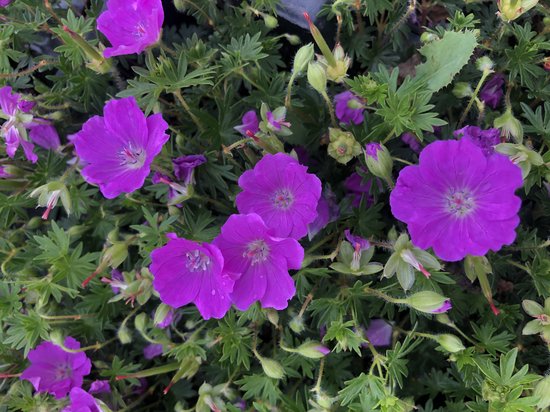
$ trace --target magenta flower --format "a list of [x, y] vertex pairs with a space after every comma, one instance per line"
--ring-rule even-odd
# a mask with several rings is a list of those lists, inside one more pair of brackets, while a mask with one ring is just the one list
[[5, 86], [0, 89], [0, 110], [1, 108], [0, 118], [7, 119], [0, 129], [0, 137], [3, 137], [6, 143], [6, 151], [9, 157], [13, 158], [19, 146], [22, 146], [25, 156], [30, 162], [34, 163], [39, 159], [34, 152], [34, 145], [28, 138], [25, 125], [32, 120], [32, 115], [28, 114], [34, 105], [34, 103], [29, 101], [23, 100], [19, 93], [12, 93], [12, 88], [9, 86]]
[[[84, 352], [74, 353], [67, 352], [60, 347], [50, 342], [43, 342], [34, 349], [29, 352], [28, 357], [31, 364], [20, 376], [20, 380], [28, 380], [34, 387], [37, 392], [47, 392], [53, 395], [58, 399], [64, 398], [73, 387], [81, 388], [83, 381], [83, 377], [89, 374], [91, 369], [91, 362]], [[65, 337], [64, 346], [69, 349], [80, 349], [80, 343], [71, 337]]]
[[60, 139], [58, 134], [55, 128], [50, 121], [43, 119], [35, 119], [31, 123], [26, 126], [29, 128], [29, 136], [32, 141], [38, 145], [46, 149], [57, 150], [60, 145]]
[[295, 239], [275, 237], [274, 230], [268, 228], [260, 216], [253, 213], [241, 215], [231, 215], [221, 229], [221, 234], [213, 241], [220, 249], [224, 256], [226, 269], [230, 272], [239, 275], [235, 283], [231, 296], [232, 301], [239, 310], [247, 310], [253, 302], [260, 301], [263, 308], [285, 309], [295, 293], [294, 281], [287, 271], [291, 269], [300, 269], [304, 256], [304, 250]]
[[106, 58], [114, 56], [125, 55], [143, 52], [148, 47], [153, 45], [160, 39], [162, 26], [164, 18], [164, 14], [161, 0], [107, 0], [107, 9], [97, 18], [97, 27], [107, 38], [110, 42], [112, 46], [105, 49], [103, 53]]
[[378, 152], [382, 150], [382, 147], [380, 143], [376, 142], [370, 142], [372, 143], [367, 143], [365, 146], [365, 152], [366, 156], [375, 159], [373, 160], [378, 160]]
[[339, 207], [337, 203], [335, 194], [328, 188], [326, 188], [319, 199], [316, 211], [317, 211], [317, 216], [313, 222], [308, 225], [308, 238], [310, 240], [319, 232], [327, 226], [327, 224], [337, 219], [339, 215]]
[[368, 240], [358, 236], [352, 234], [349, 229], [346, 229], [344, 233], [347, 241], [353, 246], [354, 250], [358, 251], [362, 251], [367, 249], [371, 246]]
[[432, 311], [432, 313], [444, 313], [452, 309], [452, 305], [450, 300], [448, 298], [442, 305], [442, 306]]
[[414, 134], [407, 132], [401, 136], [401, 140], [409, 146], [415, 153], [419, 153], [422, 149], [422, 147], [419, 141]]
[[301, 165], [291, 156], [281, 153], [274, 154], [267, 154], [255, 165], [254, 169], [247, 171], [240, 176], [238, 183], [243, 190], [236, 198], [237, 207], [240, 213], [256, 213], [261, 216], [267, 226], [273, 230], [273, 235], [279, 237], [292, 237], [298, 240], [307, 234], [307, 227], [317, 216], [317, 206], [321, 193], [321, 182], [316, 176], [307, 172], [307, 167]]
[[61, 412], [101, 412], [102, 410], [99, 406], [95, 398], [89, 394], [89, 393], [78, 387], [76, 387], [70, 390], [70, 400], [71, 402], [69, 406], [63, 408]]
[[247, 131], [249, 131], [253, 134], [256, 134], [259, 130], [259, 121], [256, 113], [254, 110], [250, 110], [243, 115], [242, 120], [242, 124], [233, 128], [244, 136], [247, 136]]
[[500, 73], [497, 73], [484, 85], [479, 94], [480, 99], [487, 105], [493, 109], [496, 109], [500, 103], [504, 94], [503, 88], [505, 81], [504, 75]]
[[174, 310], [172, 309], [170, 309], [166, 314], [164, 318], [158, 323], [155, 326], [161, 329], [164, 329], [168, 327], [172, 322], [174, 318]]
[[286, 113], [287, 112], [283, 111], [282, 114], [277, 115], [273, 112], [269, 110], [266, 114], [266, 116], [269, 129], [270, 128], [273, 130], [277, 131], [281, 130], [282, 126], [289, 127], [292, 125], [290, 123], [285, 121]]
[[0, 7], [4, 7], [8, 6], [11, 2], [13, 0], [0, 0]]
[[381, 346], [389, 346], [391, 343], [391, 338], [393, 329], [391, 325], [382, 319], [373, 319], [369, 322], [369, 326], [365, 333], [368, 340], [372, 345], [376, 347]]
[[456, 138], [461, 138], [468, 139], [476, 145], [481, 148], [486, 156], [492, 155], [494, 152], [494, 146], [500, 143], [500, 132], [497, 128], [492, 128], [484, 130], [476, 126], [467, 126], [455, 131], [453, 134]]
[[228, 294], [232, 291], [234, 281], [224, 268], [224, 258], [217, 246], [205, 243], [201, 244], [171, 235], [168, 243], [162, 247], [154, 250], [151, 254], [152, 263], [150, 269], [154, 277], [153, 286], [160, 296], [162, 302], [175, 308], [194, 302], [204, 319], [217, 318], [222, 318], [232, 305]]
[[341, 123], [348, 124], [353, 123], [357, 125], [361, 124], [364, 119], [364, 114], [363, 116], [364, 108], [363, 101], [358, 97], [349, 91], [345, 91], [336, 95], [334, 98], [335, 110], [336, 116]]
[[351, 195], [352, 199], [352, 207], [356, 208], [360, 206], [362, 200], [364, 199], [366, 206], [372, 205], [373, 199], [369, 194], [371, 187], [371, 180], [365, 179], [358, 174], [359, 173], [353, 172], [344, 182], [344, 187], [349, 194]]
[[105, 198], [112, 199], [125, 192], [129, 193], [141, 188], [150, 171], [150, 166], [154, 159], [160, 152], [164, 143], [170, 138], [164, 131], [169, 127], [160, 114], [155, 114], [146, 118], [140, 109], [134, 97], [129, 97], [118, 100], [111, 100], [104, 106], [104, 116], [95, 116], [89, 119], [75, 136], [74, 141], [76, 152], [86, 165], [81, 172], [85, 180], [89, 183], [98, 185]]
[[394, 216], [407, 224], [413, 245], [423, 249], [432, 247], [436, 255], [445, 261], [459, 261], [467, 255], [483, 256], [490, 250], [497, 251], [504, 245], [512, 244], [516, 236], [515, 229], [519, 223], [518, 213], [522, 202], [514, 193], [522, 184], [521, 170], [506, 157], [499, 154], [486, 157], [480, 148], [466, 138], [459, 141], [437, 141], [429, 145], [421, 152], [418, 166], [407, 166], [401, 171], [390, 197], [391, 210]]
[[194, 169], [198, 166], [204, 164], [207, 160], [205, 156], [201, 155], [185, 155], [177, 158], [173, 160], [174, 173], [177, 179], [182, 182], [186, 186], [195, 183], [194, 174]]
[[162, 354], [163, 352], [163, 345], [161, 344], [148, 344], [143, 350], [143, 352], [145, 359], [150, 360]]
[[2, 166], [0, 166], [0, 178], [11, 178], [12, 176], [11, 174], [6, 171], [6, 167]]
[[108, 380], [96, 380], [91, 383], [89, 391], [90, 395], [91, 394], [110, 393], [111, 391], [110, 385]]

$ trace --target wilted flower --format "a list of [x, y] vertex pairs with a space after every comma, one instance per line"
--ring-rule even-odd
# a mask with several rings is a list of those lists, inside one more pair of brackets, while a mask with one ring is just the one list
[[494, 154], [494, 147], [500, 143], [500, 130], [493, 128], [491, 128], [484, 130], [476, 126], [466, 126], [461, 129], [457, 130], [452, 134], [457, 138], [462, 138], [467, 139], [482, 149], [483, 153], [487, 156]]
[[76, 134], [74, 141], [76, 151], [78, 155], [86, 164], [81, 172], [85, 180], [89, 183], [99, 185], [101, 192], [106, 198], [111, 199], [125, 192], [129, 193], [141, 188], [150, 171], [150, 166], [154, 159], [160, 152], [164, 143], [170, 138], [164, 131], [169, 127], [160, 114], [155, 114], [146, 118], [140, 109], [134, 97], [108, 101], [104, 108], [104, 116], [95, 116], [91, 118], [82, 126], [82, 130]]
[[[83, 377], [89, 374], [91, 369], [91, 363], [86, 354], [82, 352], [76, 353], [67, 352], [60, 347], [50, 342], [43, 342], [34, 349], [29, 352], [28, 357], [31, 364], [28, 368], [23, 371], [20, 379], [29, 381], [34, 387], [37, 392], [47, 392], [53, 395], [58, 399], [64, 398], [73, 387], [81, 388], [83, 381]], [[80, 343], [71, 337], [66, 337], [63, 345], [67, 348], [74, 350], [80, 348]]]
[[153, 45], [160, 39], [162, 26], [164, 18], [164, 14], [161, 0], [107, 0], [107, 8], [97, 19], [97, 29], [104, 34], [111, 43], [113, 47], [106, 48], [103, 53], [105, 57], [109, 57], [143, 52], [146, 48]]
[[339, 214], [339, 208], [336, 202], [334, 193], [329, 188], [325, 188], [319, 200], [316, 211], [317, 211], [317, 216], [313, 222], [308, 225], [308, 238], [310, 240], [329, 223], [335, 220]]
[[32, 122], [28, 123], [27, 126], [29, 130], [29, 136], [32, 141], [38, 145], [46, 149], [56, 150], [60, 145], [60, 139], [58, 134], [55, 128], [50, 121], [43, 119], [34, 118]]
[[176, 177], [180, 181], [186, 186], [195, 183], [194, 174], [194, 169], [202, 164], [206, 163], [207, 159], [204, 155], [185, 155], [177, 158], [173, 160], [174, 173]]
[[392, 330], [393, 331], [392, 327], [389, 323], [382, 319], [373, 319], [369, 322], [369, 326], [365, 333], [368, 341], [374, 346], [389, 346], [391, 343]]
[[334, 98], [335, 109], [335, 113], [339, 121], [345, 124], [353, 123], [357, 125], [362, 123], [364, 119], [364, 105], [361, 99], [349, 91], [345, 91], [336, 95]]
[[370, 195], [371, 184], [371, 180], [365, 179], [355, 171], [344, 181], [344, 187], [349, 193], [352, 197], [352, 207], [359, 207], [363, 199], [368, 207], [373, 201]]
[[66, 407], [61, 410], [61, 412], [101, 412], [102, 410], [99, 405], [96, 399], [87, 392], [82, 389], [78, 387], [74, 387], [76, 388], [72, 388], [69, 395], [71, 403]]
[[89, 393], [93, 394], [106, 393], [110, 393], [111, 391], [110, 385], [108, 380], [96, 380], [92, 382], [90, 386]]
[[0, 0], [0, 7], [5, 7], [9, 5], [12, 1], [13, 0]]
[[247, 171], [241, 175], [238, 182], [243, 191], [237, 195], [236, 200], [237, 207], [240, 213], [257, 213], [272, 231], [273, 236], [299, 239], [307, 234], [307, 227], [317, 216], [317, 206], [321, 193], [321, 182], [316, 176], [307, 172], [307, 167], [301, 165], [292, 157], [283, 153], [278, 153], [274, 155], [267, 154], [255, 165], [254, 169]]
[[505, 81], [504, 75], [500, 73], [495, 73], [492, 77], [483, 87], [479, 93], [479, 97], [485, 104], [493, 109], [496, 109], [500, 103], [504, 94], [503, 88]]
[[11, 178], [12, 176], [7, 170], [5, 166], [0, 166], [0, 178]]
[[540, 166], [544, 164], [544, 160], [540, 154], [533, 150], [521, 144], [501, 143], [495, 147], [496, 151], [509, 157], [512, 162], [521, 168], [522, 176], [525, 179], [530, 173], [532, 166]]
[[511, 108], [507, 108], [504, 114], [494, 119], [493, 123], [493, 127], [501, 129], [502, 135], [506, 137], [506, 139], [512, 138], [516, 143], [522, 143], [524, 134], [523, 127], [521, 123], [513, 114]]
[[222, 251], [225, 262], [225, 268], [228, 272], [237, 274], [238, 278], [235, 282], [231, 298], [236, 307], [240, 310], [247, 310], [253, 302], [260, 301], [262, 307], [280, 310], [285, 309], [295, 293], [294, 281], [287, 271], [291, 269], [300, 269], [304, 256], [304, 250], [294, 238], [283, 238], [276, 235], [274, 230], [268, 228], [259, 215], [253, 213], [241, 215], [232, 215], [221, 228], [221, 232], [214, 242]]
[[275, 131], [281, 131], [282, 126], [289, 127], [292, 125], [285, 121], [286, 114], [286, 110], [276, 110], [274, 111], [267, 111], [266, 114], [268, 128]]
[[401, 136], [401, 140], [409, 146], [415, 153], [419, 153], [422, 149], [422, 147], [419, 141], [414, 134], [407, 132]]
[[145, 359], [150, 360], [162, 354], [163, 352], [163, 345], [161, 344], [148, 344], [143, 350], [143, 354], [145, 358]]
[[160, 296], [162, 302], [175, 308], [194, 302], [204, 319], [215, 318], [222, 318], [231, 306], [229, 295], [233, 287], [233, 280], [224, 269], [224, 258], [217, 246], [206, 243], [201, 244], [174, 236], [170, 234], [170, 241], [164, 246], [154, 250], [151, 254], [151, 262], [150, 270], [154, 277], [153, 286]]
[[328, 154], [340, 163], [342, 164], [346, 164], [355, 157], [361, 154], [361, 146], [357, 141], [351, 132], [347, 132], [336, 128], [329, 128], [329, 134], [330, 142], [328, 148]]
[[247, 136], [247, 131], [249, 131], [253, 134], [256, 134], [259, 130], [259, 121], [255, 110], [250, 110], [243, 115], [242, 120], [242, 124], [233, 128], [244, 136]]
[[467, 139], [458, 141], [437, 141], [427, 146], [421, 153], [418, 166], [408, 166], [401, 170], [397, 183], [390, 196], [391, 209], [394, 216], [407, 224], [414, 245], [423, 249], [432, 248], [437, 256], [446, 261], [459, 261], [467, 255], [482, 256], [490, 250], [497, 251], [504, 245], [512, 243], [516, 236], [515, 228], [519, 223], [518, 211], [521, 205], [521, 199], [514, 195], [515, 190], [522, 186], [521, 170], [506, 157], [497, 154], [487, 157], [480, 148]]

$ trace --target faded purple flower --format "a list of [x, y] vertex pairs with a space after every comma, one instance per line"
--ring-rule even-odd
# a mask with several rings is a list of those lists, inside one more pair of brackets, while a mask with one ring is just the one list
[[0, 118], [6, 119], [0, 129], [0, 137], [3, 137], [6, 143], [6, 151], [9, 157], [13, 158], [19, 146], [22, 146], [25, 156], [30, 162], [34, 163], [39, 159], [34, 152], [34, 145], [28, 138], [25, 125], [32, 120], [32, 115], [28, 114], [34, 105], [34, 103], [22, 99], [19, 93], [12, 93], [12, 88], [9, 86], [5, 86], [0, 89]]
[[43, 119], [35, 119], [26, 126], [29, 128], [29, 136], [32, 141], [38, 145], [46, 149], [56, 150], [60, 145], [60, 139], [58, 134], [55, 128], [50, 121]]
[[160, 39], [162, 26], [164, 18], [164, 14], [161, 0], [107, 0], [107, 9], [97, 18], [97, 27], [107, 38], [110, 42], [112, 46], [105, 49], [103, 53], [106, 58], [114, 56], [125, 55], [143, 52], [148, 47], [153, 45]]
[[349, 91], [345, 91], [336, 95], [334, 99], [335, 110], [336, 116], [341, 123], [348, 124], [353, 123], [357, 125], [361, 124], [364, 119], [364, 104], [360, 98]]
[[437, 141], [427, 146], [420, 154], [419, 165], [406, 167], [402, 169], [390, 197], [391, 211], [396, 218], [406, 223], [414, 245], [423, 249], [432, 247], [436, 255], [445, 261], [457, 261], [463, 259], [466, 255], [483, 256], [490, 250], [497, 251], [504, 245], [512, 244], [516, 236], [515, 229], [519, 223], [518, 213], [522, 200], [513, 193], [522, 185], [521, 169], [504, 156], [499, 154], [486, 157], [481, 149], [467, 138], [459, 141]]
[[173, 235], [165, 246], [154, 250], [151, 254], [152, 261], [150, 269], [154, 277], [153, 285], [155, 290], [159, 293], [162, 302], [175, 308], [194, 302], [204, 319], [215, 318], [222, 318], [232, 305], [228, 294], [232, 291], [234, 281], [224, 268], [224, 258], [217, 246], [206, 243], [201, 244], [177, 237]]
[[500, 143], [500, 133], [499, 129], [491, 128], [484, 130], [476, 126], [467, 126], [455, 131], [453, 134], [456, 138], [463, 138], [469, 140], [476, 145], [481, 148], [486, 156], [492, 155], [494, 152], [494, 146]]
[[0, 178], [11, 178], [12, 176], [11, 174], [6, 171], [6, 167], [4, 166], [0, 166]]
[[370, 142], [372, 143], [367, 143], [365, 146], [365, 152], [366, 156], [373, 158], [374, 160], [378, 160], [378, 152], [383, 149], [382, 148], [381, 144], [377, 142]]
[[363, 238], [362, 237], [351, 234], [350, 230], [346, 229], [344, 233], [347, 241], [351, 243], [351, 244], [356, 251], [362, 251], [367, 249], [371, 246], [368, 240]]
[[170, 309], [166, 314], [164, 318], [158, 323], [155, 326], [161, 329], [164, 329], [168, 327], [172, 322], [174, 318], [174, 310], [172, 309]]
[[339, 212], [339, 207], [336, 201], [336, 196], [329, 188], [325, 188], [319, 200], [317, 207], [317, 216], [313, 222], [308, 225], [308, 237], [310, 241], [316, 234], [327, 226], [327, 224], [337, 219]]
[[143, 352], [145, 359], [150, 360], [162, 354], [163, 352], [163, 345], [161, 344], [148, 344], [143, 350]]
[[422, 149], [422, 147], [420, 143], [414, 134], [407, 132], [401, 136], [401, 140], [409, 146], [415, 153], [419, 153]]
[[301, 165], [293, 158], [286, 154], [278, 153], [274, 155], [268, 153], [255, 165], [254, 169], [247, 171], [240, 176], [238, 183], [243, 190], [236, 198], [237, 207], [240, 213], [256, 213], [261, 216], [267, 226], [273, 230], [273, 236], [299, 239], [307, 234], [307, 227], [317, 216], [317, 206], [321, 193], [321, 181], [313, 174], [307, 173], [307, 167]]
[[76, 134], [74, 141], [76, 151], [78, 155], [86, 164], [81, 173], [87, 182], [98, 185], [103, 195], [109, 199], [115, 198], [122, 193], [129, 193], [141, 188], [150, 171], [150, 166], [154, 159], [160, 152], [164, 144], [170, 138], [164, 131], [169, 127], [160, 114], [155, 114], [146, 118], [140, 109], [134, 97], [129, 97], [118, 100], [111, 100], [104, 106], [104, 116], [95, 116], [89, 119], [83, 126], [81, 131]]
[[90, 386], [89, 393], [94, 394], [106, 393], [110, 393], [111, 392], [111, 388], [108, 380], [96, 380], [92, 382]]
[[353, 172], [344, 182], [344, 187], [349, 193], [352, 197], [352, 206], [356, 208], [360, 206], [362, 199], [368, 207], [373, 201], [373, 200], [369, 193], [371, 188], [371, 180], [366, 180], [357, 173]]
[[124, 280], [123, 274], [117, 269], [113, 269], [111, 272], [111, 279], [106, 278], [102, 278], [102, 282], [109, 283], [113, 292], [113, 293], [117, 294], [119, 293], [121, 289], [126, 289], [127, 285]]
[[259, 130], [259, 121], [256, 113], [254, 110], [250, 110], [243, 115], [242, 120], [242, 124], [233, 128], [244, 136], [247, 136], [247, 131], [249, 131], [253, 134], [256, 134]]
[[194, 174], [194, 170], [196, 167], [206, 163], [207, 160], [205, 156], [201, 155], [185, 155], [177, 158], [173, 160], [174, 173], [177, 179], [182, 182], [185, 186], [195, 183]]
[[505, 82], [505, 78], [503, 74], [497, 73], [484, 85], [479, 94], [480, 99], [487, 105], [493, 109], [496, 109], [500, 103], [504, 94], [503, 87]]
[[277, 131], [281, 130], [282, 126], [289, 127], [292, 125], [290, 123], [285, 121], [286, 113], [284, 111], [282, 115], [275, 115], [274, 112], [268, 111], [266, 115], [268, 126], [269, 127], [274, 130]]
[[231, 215], [221, 229], [221, 234], [213, 241], [220, 249], [224, 256], [226, 270], [239, 276], [235, 283], [231, 296], [232, 301], [239, 310], [247, 310], [254, 301], [260, 301], [263, 308], [285, 309], [288, 305], [288, 301], [295, 295], [295, 288], [294, 281], [287, 271], [300, 268], [304, 257], [304, 250], [294, 238], [282, 238], [275, 235], [273, 230], [269, 229], [259, 215], [258, 214]]
[[76, 387], [71, 389], [70, 394], [70, 398], [71, 404], [61, 410], [61, 412], [101, 412], [102, 410], [99, 406], [95, 398], [89, 394], [89, 393], [78, 387]]
[[12, 1], [13, 0], [0, 0], [0, 7], [5, 7], [9, 5]]
[[442, 305], [442, 306], [432, 311], [432, 313], [444, 313], [452, 309], [452, 305], [450, 300], [448, 298]]
[[365, 333], [368, 340], [372, 345], [376, 347], [383, 346], [389, 346], [391, 343], [392, 330], [392, 326], [383, 319], [373, 319], [369, 322], [369, 326]]
[[[76, 387], [81, 388], [83, 381], [83, 377], [89, 374], [91, 369], [91, 362], [84, 352], [74, 353], [67, 352], [60, 347], [50, 342], [43, 342], [34, 349], [29, 352], [28, 357], [31, 364], [24, 371], [20, 377], [21, 380], [28, 380], [34, 387], [37, 392], [46, 392], [52, 394], [58, 399], [65, 397], [71, 389]], [[71, 337], [65, 337], [64, 346], [69, 349], [80, 349], [80, 343]]]

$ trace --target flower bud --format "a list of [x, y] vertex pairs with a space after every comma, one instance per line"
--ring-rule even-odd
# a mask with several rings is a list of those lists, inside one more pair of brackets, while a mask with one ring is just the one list
[[530, 300], [523, 300], [522, 302], [522, 306], [525, 312], [529, 315], [533, 317], [538, 317], [542, 314], [544, 313], [544, 309], [541, 305], [534, 301]]
[[287, 33], [283, 35], [285, 36], [285, 37], [290, 44], [295, 46], [300, 44], [301, 42], [301, 40], [299, 36], [295, 35], [291, 35]]
[[494, 63], [488, 56], [483, 56], [478, 59], [477, 58], [476, 65], [477, 69], [483, 72], [491, 72], [493, 71]]
[[499, 10], [498, 14], [501, 19], [506, 22], [512, 21], [516, 19], [537, 5], [539, 0], [498, 0], [497, 5]]
[[329, 128], [329, 136], [330, 142], [328, 146], [328, 154], [337, 161], [342, 164], [346, 164], [355, 157], [361, 154], [361, 145], [356, 140], [351, 132], [347, 132], [334, 128]]
[[292, 331], [297, 334], [299, 334], [305, 330], [305, 328], [303, 320], [301, 316], [296, 316], [289, 322], [289, 326]]
[[502, 143], [495, 146], [495, 150], [500, 153], [507, 155], [513, 163], [521, 167], [523, 180], [530, 174], [532, 166], [541, 166], [544, 162], [542, 156], [538, 153], [520, 144]]
[[533, 394], [538, 399], [537, 407], [541, 410], [547, 410], [550, 406], [550, 376], [546, 376], [536, 384]]
[[173, 309], [171, 306], [161, 303], [157, 308], [155, 312], [153, 322], [155, 326], [162, 329], [168, 327], [171, 322], [173, 318]]
[[454, 323], [446, 313], [440, 313], [435, 316], [436, 321], [449, 326], [453, 326], [455, 325]]
[[516, 143], [523, 143], [523, 128], [519, 120], [515, 118], [511, 110], [511, 108], [507, 108], [505, 113], [499, 117], [494, 119], [493, 126], [497, 128], [501, 129], [501, 132], [507, 139], [511, 136]]
[[59, 329], [55, 329], [50, 332], [49, 336], [49, 340], [54, 344], [62, 347], [64, 343], [65, 339], [64, 333], [60, 330]]
[[[326, 74], [329, 80], [333, 81], [337, 83], [342, 83], [347, 75], [347, 72], [351, 63], [351, 59], [346, 55], [341, 45], [337, 44], [332, 52], [336, 62], [335, 65], [330, 65], [326, 64]], [[322, 64], [324, 62], [324, 58], [319, 58], [319, 60]]]
[[401, 299], [398, 303], [403, 303], [419, 311], [426, 313], [444, 313], [452, 308], [451, 300], [433, 291], [422, 291], [412, 295], [405, 299]]
[[425, 31], [427, 32], [422, 33], [420, 37], [420, 41], [423, 43], [428, 43], [438, 39], [439, 38], [436, 34], [429, 32]]
[[457, 82], [452, 92], [457, 98], [463, 98], [470, 97], [473, 95], [473, 91], [469, 83], [465, 82]]
[[38, 228], [41, 224], [42, 223], [42, 219], [36, 216], [32, 218], [31, 218], [27, 224], [26, 223], [26, 227], [30, 230], [34, 230]]
[[323, 345], [318, 342], [312, 341], [308, 341], [299, 346], [295, 350], [295, 352], [305, 357], [312, 359], [318, 359], [322, 358], [330, 353], [330, 349]]
[[273, 16], [267, 14], [263, 14], [263, 18], [265, 26], [270, 29], [276, 28], [278, 25], [278, 19]]
[[128, 255], [128, 244], [125, 242], [117, 242], [105, 250], [105, 251], [102, 257], [102, 261], [104, 261], [110, 266], [114, 269], [124, 262]]
[[317, 91], [322, 94], [326, 93], [327, 81], [327, 77], [325, 71], [323, 67], [320, 63], [316, 62], [310, 62], [308, 65], [307, 74], [307, 78], [310, 85]]
[[125, 324], [122, 324], [122, 325], [118, 330], [117, 334], [118, 338], [122, 344], [128, 344], [132, 342], [131, 332]]
[[391, 177], [393, 165], [393, 161], [390, 153], [386, 147], [381, 144], [376, 142], [366, 144], [365, 149], [365, 160], [367, 167], [372, 174], [387, 181], [391, 181]]
[[[300, 73], [306, 70], [309, 64], [312, 60], [314, 56], [314, 47], [312, 43], [310, 43], [301, 47], [297, 52], [294, 59], [293, 68], [293, 73]], [[325, 82], [326, 84], [326, 79]]]
[[268, 319], [271, 324], [277, 327], [278, 325], [279, 320], [279, 316], [277, 311], [273, 309], [265, 309], [265, 312]]
[[462, 343], [460, 339], [454, 335], [450, 334], [442, 334], [440, 335], [436, 335], [434, 339], [441, 346], [448, 352], [453, 353], [461, 351], [465, 349], [465, 347]]
[[264, 372], [268, 377], [275, 379], [282, 379], [285, 375], [284, 369], [280, 363], [272, 359], [258, 356], [260, 362]]

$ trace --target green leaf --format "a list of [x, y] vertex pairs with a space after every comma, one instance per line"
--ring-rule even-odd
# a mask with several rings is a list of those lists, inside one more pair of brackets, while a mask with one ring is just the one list
[[431, 92], [436, 92], [451, 83], [453, 79], [467, 63], [477, 45], [476, 37], [473, 31], [466, 31], [464, 32], [446, 32], [442, 38], [429, 43], [422, 47], [419, 51], [426, 58], [426, 62], [417, 67], [415, 80], [420, 80], [426, 82], [427, 87]]

